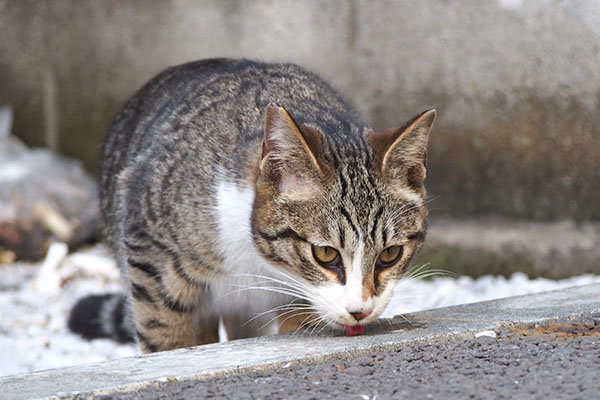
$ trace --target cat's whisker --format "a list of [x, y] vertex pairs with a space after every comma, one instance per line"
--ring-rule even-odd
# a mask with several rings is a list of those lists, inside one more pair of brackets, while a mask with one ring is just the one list
[[434, 200], [436, 198], [432, 198], [426, 200], [421, 204], [409, 206], [405, 205], [394, 211], [390, 217], [387, 220], [384, 225], [386, 230], [394, 231], [394, 227], [400, 224], [410, 216], [408, 215], [403, 215], [401, 219], [397, 220], [398, 216], [401, 216], [401, 214], [406, 214], [417, 209], [423, 208], [427, 206], [427, 204]]
[[[312, 314], [312, 312], [305, 312], [297, 313], [298, 310], [293, 309], [277, 315], [273, 317], [259, 328], [259, 329], [263, 329], [264, 327], [268, 325], [272, 322], [278, 319], [283, 316], [291, 313], [292, 315], [286, 318], [284, 321], [288, 321], [286, 320], [295, 316], [295, 315], [299, 315]], [[307, 310], [305, 309], [300, 309], [303, 310]]]
[[413, 327], [415, 326], [414, 323], [403, 314], [397, 314], [396, 316], [400, 317], [401, 318], [411, 325]]
[[[306, 310], [310, 311], [310, 314], [315, 314], [314, 310], [311, 305], [306, 305], [303, 307], [292, 308], [286, 307], [286, 311], [283, 312], [278, 315], [280, 317], [286, 315], [290, 313], [293, 313], [297, 311], [306, 311]], [[300, 314], [303, 315], [305, 314]]]
[[263, 290], [276, 292], [287, 295], [292, 296], [298, 297], [306, 300], [312, 297], [310, 293], [304, 292], [293, 288], [278, 286], [271, 286], [239, 284], [229, 284], [229, 286], [238, 288], [238, 290], [234, 290], [225, 294], [228, 295], [244, 292], [250, 290]]
[[431, 265], [428, 263], [420, 267], [420, 268], [409, 271], [406, 275], [409, 277], [418, 277], [424, 274], [430, 273], [449, 274], [449, 275], [453, 274], [452, 272], [440, 269], [428, 269]]
[[461, 276], [450, 271], [438, 270], [427, 270], [422, 272], [421, 272], [412, 276], [407, 276], [402, 278], [401, 280], [408, 281], [413, 281], [422, 280], [431, 277], [448, 277], [457, 278]]
[[[280, 269], [272, 268], [271, 270], [280, 275], [288, 279], [298, 286], [305, 288], [307, 285], [289, 274]], [[272, 279], [276, 279], [271, 277], [270, 277]]]
[[274, 278], [266, 276], [254, 276], [257, 278], [263, 278], [263, 282], [262, 280], [261, 283], [273, 283], [304, 293], [308, 291], [306, 287], [302, 285], [291, 282], [288, 282]]
[[460, 277], [461, 275], [454, 272], [448, 270], [438, 269], [425, 269], [430, 266], [430, 263], [426, 263], [416, 268], [411, 268], [401, 279], [421, 279], [432, 276], [448, 276], [456, 278]]
[[[258, 318], [267, 314], [284, 310], [286, 311], [277, 315], [279, 316], [284, 315], [291, 312], [298, 310], [303, 310], [313, 308], [309, 305], [303, 304], [297, 304], [290, 303], [281, 305], [262, 312], [256, 315], [247, 321], [244, 325], [246, 325]], [[273, 320], [269, 321], [270, 322]]]
[[[282, 293], [285, 292], [290, 295], [298, 297], [305, 300], [309, 300], [314, 297], [314, 293], [308, 291], [303, 288], [299, 287], [279, 285], [270, 285], [272, 286], [266, 285], [265, 286], [259, 285], [248, 285], [247, 288], [254, 288], [259, 289], [263, 287], [274, 289], [280, 289]], [[271, 281], [266, 283], [272, 283]]]
[[314, 331], [319, 325], [321, 321], [320, 319], [316, 319], [309, 324], [307, 328], [305, 328], [305, 332], [310, 336], [312, 336], [314, 332]]
[[[308, 287], [299, 283], [298, 284], [281, 280], [268, 276], [259, 275], [253, 274], [244, 274], [250, 277], [263, 278], [268, 281], [267, 283], [274, 282], [285, 287], [281, 289], [288, 291], [290, 295], [293, 295], [312, 303], [318, 296], [316, 292]], [[286, 273], [283, 275], [287, 277]], [[258, 285], [256, 288], [259, 289]]]
[[311, 305], [303, 303], [294, 303], [294, 301], [301, 299], [296, 299], [290, 303], [285, 304], [274, 307], [270, 309], [257, 314], [251, 319], [247, 322], [250, 322], [255, 319], [269, 313], [281, 311], [283, 310], [287, 312], [289, 310], [301, 310], [311, 308]]
[[295, 331], [296, 332], [300, 330], [302, 331], [301, 333], [301, 337], [302, 337], [306, 334], [307, 330], [304, 328], [311, 323], [312, 323], [312, 320], [310, 316], [308, 316], [300, 323]]
[[[461, 276], [460, 275], [448, 270], [438, 269], [426, 269], [431, 265], [428, 263], [412, 268], [398, 281], [394, 293], [401, 291], [403, 287], [409, 286], [411, 283], [434, 276], [448, 277], [452, 277], [456, 278]], [[400, 303], [404, 300], [409, 300], [419, 298], [419, 296], [402, 296], [394, 295], [390, 301], [394, 303]], [[397, 316], [403, 319], [414, 327], [414, 323], [403, 314], [397, 314]]]
[[299, 281], [279, 270], [274, 270], [274, 271], [287, 278], [293, 282], [289, 282], [275, 278], [270, 276], [255, 274], [236, 274], [236, 276], [242, 276], [247, 277], [258, 278], [266, 280], [284, 285], [298, 289], [305, 290], [308, 288], [303, 284]]
[[430, 265], [430, 263], [426, 263], [417, 267], [413, 267], [408, 270], [406, 274], [406, 275], [411, 276], [421, 271]]
[[241, 288], [233, 293], [238, 293], [253, 290], [261, 290], [276, 293], [294, 297], [298, 297], [305, 300], [310, 301], [310, 297], [307, 297], [305, 294], [290, 290], [279, 287], [267, 286], [258, 286], [236, 285], [230, 285], [235, 286]]
[[253, 283], [247, 285], [235, 284], [229, 284], [229, 286], [234, 286], [240, 287], [238, 286], [254, 287], [258, 288], [262, 286], [261, 285], [265, 284], [269, 287], [280, 287], [283, 289], [291, 291], [302, 294], [306, 293], [306, 292], [303, 288], [290, 285], [287, 285], [281, 284], [273, 286], [269, 286], [269, 285], [273, 285], [273, 283], [278, 283], [271, 280], [261, 280], [263, 281], [259, 281], [251, 282]]
[[409, 211], [411, 211], [416, 208], [420, 207], [422, 205], [413, 205], [405, 204], [400, 207], [394, 211], [388, 219], [389, 222], [389, 220], [393, 220], [396, 218], [400, 215]]
[[[303, 331], [302, 336], [306, 333], [310, 335], [311, 334], [307, 332], [314, 326], [312, 325], [317, 325], [322, 321], [323, 317], [318, 314], [313, 315], [315, 316], [308, 316], [304, 319], [303, 323], [299, 325], [299, 329], [303, 329]], [[312, 317], [317, 317], [315, 318], [310, 318]]]
[[[420, 297], [417, 295], [404, 295], [402, 296], [394, 294], [390, 300], [390, 302], [397, 303], [401, 303], [402, 301], [418, 299]], [[397, 286], [396, 291], [398, 288]]]
[[[324, 326], [326, 327], [328, 323], [326, 319], [324, 317], [320, 317], [318, 323], [313, 327], [311, 331], [311, 335], [315, 334], [315, 332], [314, 331], [318, 328], [319, 328], [322, 323], [324, 322], [325, 324]], [[317, 336], [320, 332], [321, 332], [322, 328], [316, 333]]]
[[[299, 316], [306, 315], [306, 317], [302, 320], [304, 321], [309, 318], [310, 318], [315, 315], [314, 311], [302, 312], [298, 313], [294, 312], [297, 310], [292, 310], [288, 312], [278, 315], [277, 318], [279, 318], [283, 316], [284, 315], [291, 314], [281, 321], [280, 320], [280, 325], [284, 324], [287, 321], [292, 318]], [[294, 332], [296, 332], [301, 328], [299, 327], [298, 326]]]
[[316, 335], [319, 335], [324, 329], [329, 328], [333, 326], [329, 321], [323, 321], [326, 323], [318, 330], [320, 331], [317, 331]]
[[266, 286], [255, 284], [256, 285], [248, 284], [236, 284], [232, 283], [227, 286], [238, 288], [240, 289], [236, 290], [226, 293], [229, 294], [244, 292], [244, 291], [256, 289], [256, 290], [265, 289], [275, 289], [283, 291], [287, 294], [292, 295], [304, 296], [307, 294], [303, 292], [294, 288], [278, 286]]
[[311, 331], [310, 335], [312, 335], [313, 334], [315, 329], [319, 327], [320, 324], [324, 322], [327, 323], [331, 320], [333, 316], [330, 311], [327, 310], [324, 314], [322, 313], [317, 313], [317, 318], [315, 319], [315, 323], [310, 325], [306, 330], [311, 329]]
[[256, 278], [280, 284], [286, 286], [301, 289], [305, 289], [306, 287], [300, 283], [296, 281], [297, 282], [290, 282], [275, 278], [270, 276], [257, 274], [236, 274], [233, 276], [241, 277], [245, 277]]

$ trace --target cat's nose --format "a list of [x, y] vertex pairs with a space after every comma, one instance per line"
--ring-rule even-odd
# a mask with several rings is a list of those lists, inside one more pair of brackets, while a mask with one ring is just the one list
[[348, 312], [358, 321], [359, 321], [365, 318], [372, 313], [369, 311], [366, 312]]

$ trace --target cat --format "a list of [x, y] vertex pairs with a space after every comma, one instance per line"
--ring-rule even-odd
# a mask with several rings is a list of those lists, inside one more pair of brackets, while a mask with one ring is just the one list
[[357, 336], [384, 311], [400, 278], [425, 239], [428, 215], [425, 188], [427, 139], [437, 114], [434, 108], [426, 110], [399, 127], [378, 133], [365, 126], [351, 107], [332, 87], [314, 74], [292, 64], [226, 59], [208, 59], [169, 68], [154, 78], [129, 100], [111, 125], [103, 151], [101, 169], [101, 206], [106, 228], [106, 238], [115, 255], [127, 293], [86, 297], [74, 307], [69, 322], [70, 329], [88, 338], [108, 336], [123, 342], [136, 340], [144, 353], [217, 342], [220, 319], [229, 339], [251, 337], [269, 332], [331, 326]]

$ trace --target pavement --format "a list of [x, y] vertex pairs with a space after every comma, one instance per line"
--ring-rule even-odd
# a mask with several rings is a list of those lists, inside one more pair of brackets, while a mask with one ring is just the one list
[[600, 327], [600, 283], [556, 291], [425, 311], [394, 318], [369, 327], [366, 335], [351, 337], [331, 332], [278, 335], [209, 345], [99, 363], [0, 378], [3, 399], [163, 398], [336, 398], [345, 395], [359, 399], [418, 397], [425, 398], [597, 398], [600, 391]]

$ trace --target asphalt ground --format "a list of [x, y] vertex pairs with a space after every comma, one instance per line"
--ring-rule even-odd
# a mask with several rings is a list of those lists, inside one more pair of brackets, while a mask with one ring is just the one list
[[525, 326], [497, 331], [496, 338], [487, 337], [431, 342], [412, 342], [395, 351], [377, 352], [351, 360], [331, 360], [315, 366], [294, 366], [258, 371], [251, 371], [212, 378], [155, 384], [134, 392], [114, 393], [100, 399], [202, 399], [206, 398], [251, 399], [407, 399], [600, 399], [600, 322], [587, 320], [582, 326], [570, 322], [564, 325]]

